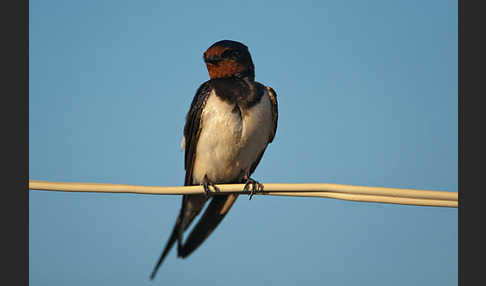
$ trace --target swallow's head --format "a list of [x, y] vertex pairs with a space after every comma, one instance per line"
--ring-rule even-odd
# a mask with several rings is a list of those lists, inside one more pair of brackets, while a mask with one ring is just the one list
[[213, 44], [213, 45], [208, 48], [204, 54], [204, 59], [211, 79], [217, 78], [238, 77], [243, 78], [247, 77], [253, 80], [254, 78], [254, 66], [247, 46], [239, 42], [228, 40], [223, 40]]

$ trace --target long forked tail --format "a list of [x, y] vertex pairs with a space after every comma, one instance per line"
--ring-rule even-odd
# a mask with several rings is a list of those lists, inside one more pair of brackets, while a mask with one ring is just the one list
[[188, 256], [202, 244], [205, 240], [219, 224], [233, 205], [238, 195], [236, 194], [232, 194], [228, 195], [220, 195], [214, 196], [205, 211], [184, 243], [181, 248], [178, 249], [178, 256], [184, 258]]

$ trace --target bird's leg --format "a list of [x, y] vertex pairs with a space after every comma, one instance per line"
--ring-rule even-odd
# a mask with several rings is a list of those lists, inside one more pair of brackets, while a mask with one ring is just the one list
[[[244, 188], [245, 191], [249, 191], [250, 192], [249, 196], [249, 200], [251, 200], [255, 192], [263, 192], [264, 188], [263, 184], [261, 184], [257, 181], [253, 179], [252, 180], [248, 174], [243, 177], [244, 181], [246, 181]], [[252, 185], [251, 191], [250, 189], [250, 185]]]
[[215, 192], [219, 192], [220, 190], [215, 184], [208, 179], [207, 175], [205, 175], [203, 179], [203, 183], [202, 185], [204, 189], [206, 196], [209, 196], [210, 192], [210, 186], [213, 187], [213, 188]]

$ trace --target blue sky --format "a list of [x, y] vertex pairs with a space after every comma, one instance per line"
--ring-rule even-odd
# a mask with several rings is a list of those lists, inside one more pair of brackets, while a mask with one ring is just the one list
[[[201, 55], [212, 43], [224, 39], [241, 41], [249, 47], [256, 69], [256, 80], [275, 89], [279, 99], [279, 124], [275, 140], [268, 148], [253, 177], [263, 182], [301, 183], [317, 182], [454, 191], [458, 190], [457, 171], [457, 1], [332, 1], [322, 2], [246, 1], [242, 2], [210, 1], [168, 3], [164, 1], [34, 1], [30, 2], [30, 28], [29, 177], [38, 180], [157, 185], [183, 185], [183, 154], [180, 147], [185, 116], [196, 90], [208, 77]], [[152, 283], [148, 278], [172, 228], [180, 206], [180, 196], [43, 192], [31, 191], [29, 197], [29, 273], [30, 285], [223, 285], [273, 284], [284, 285], [457, 285], [457, 209], [351, 202], [329, 199], [256, 196], [250, 201], [242, 195], [220, 226], [200, 248], [186, 260], [177, 259], [173, 250]]]

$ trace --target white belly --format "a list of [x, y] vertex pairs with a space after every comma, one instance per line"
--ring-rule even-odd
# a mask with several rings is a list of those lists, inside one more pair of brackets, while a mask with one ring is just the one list
[[240, 180], [249, 170], [268, 143], [272, 125], [271, 104], [266, 90], [259, 103], [247, 110], [242, 110], [240, 118], [239, 112], [235, 112], [235, 104], [230, 104], [217, 97], [213, 90], [209, 96], [201, 116], [201, 125], [202, 127], [196, 149], [196, 153], [193, 171], [193, 184], [201, 184], [205, 175], [207, 175], [209, 180], [216, 183], [228, 183]]

